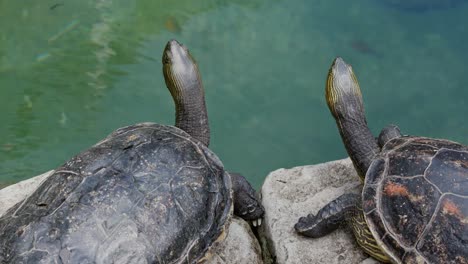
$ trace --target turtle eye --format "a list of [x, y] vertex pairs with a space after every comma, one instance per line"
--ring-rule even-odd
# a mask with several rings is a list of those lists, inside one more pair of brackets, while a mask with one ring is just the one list
[[167, 53], [164, 53], [164, 55], [162, 59], [163, 64], [169, 64], [170, 62], [170, 61], [169, 57]]

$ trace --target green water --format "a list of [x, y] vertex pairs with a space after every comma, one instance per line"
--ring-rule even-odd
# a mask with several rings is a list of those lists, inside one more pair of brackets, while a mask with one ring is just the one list
[[219, 155], [228, 169], [244, 173], [255, 186], [259, 187], [267, 173], [278, 168], [305, 165], [343, 158], [346, 154], [324, 99], [324, 82], [328, 68], [335, 56], [340, 55], [354, 67], [362, 88], [370, 127], [375, 134], [388, 123], [398, 124], [404, 133], [451, 139], [468, 145], [468, 64], [468, 4], [461, 4], [456, 8], [423, 12], [404, 11], [390, 7], [377, 0], [344, 1], [340, 0], [315, 1], [307, 0], [160, 1], [152, 0], [36, 1], [0, 1], [0, 183], [16, 182], [55, 168], [76, 154], [92, 145], [119, 127], [145, 121], [172, 124], [174, 117], [173, 102], [165, 86], [161, 70], [161, 56], [165, 43], [173, 37], [186, 44], [198, 61], [205, 87], [212, 134], [211, 148]]

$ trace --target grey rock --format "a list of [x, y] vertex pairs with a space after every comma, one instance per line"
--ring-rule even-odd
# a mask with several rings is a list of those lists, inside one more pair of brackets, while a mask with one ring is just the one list
[[53, 170], [47, 172], [37, 176], [17, 183], [6, 187], [0, 190], [0, 216], [2, 216], [7, 210], [9, 208], [28, 197], [47, 177], [53, 173]]
[[281, 264], [324, 263], [328, 264], [341, 263], [351, 264], [356, 263], [372, 264], [378, 262], [366, 256], [356, 243], [350, 229], [346, 227], [337, 230], [328, 235], [318, 239], [309, 238], [298, 235], [293, 228], [299, 217], [305, 216], [310, 213], [315, 213], [326, 204], [343, 193], [351, 191], [359, 191], [359, 179], [349, 159], [345, 159], [316, 165], [299, 167], [288, 169], [280, 169], [272, 172], [267, 176], [261, 189], [262, 202], [265, 208], [265, 215], [261, 233], [265, 236], [266, 246], [276, 263]]
[[259, 264], [263, 263], [261, 255], [261, 249], [259, 244], [252, 232], [249, 225], [242, 219], [234, 216], [228, 230], [228, 235], [221, 245], [220, 249], [216, 249], [214, 253], [206, 263], [211, 264], [246, 263]]
[[[234, 216], [228, 230], [227, 235], [224, 241], [210, 251], [210, 256], [205, 263], [210, 264], [223, 264], [246, 263], [258, 264], [262, 263], [261, 253], [261, 249], [257, 239], [253, 234], [249, 225], [243, 220]], [[0, 190], [0, 216], [4, 214], [10, 207], [23, 200], [35, 190], [54, 171], [50, 171], [40, 175], [4, 188]]]

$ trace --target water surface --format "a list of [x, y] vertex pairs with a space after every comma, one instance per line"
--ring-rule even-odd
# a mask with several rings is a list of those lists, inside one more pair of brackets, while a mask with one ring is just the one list
[[161, 70], [161, 56], [165, 43], [174, 37], [188, 46], [199, 64], [205, 88], [212, 134], [211, 148], [219, 155], [228, 169], [244, 173], [255, 186], [259, 187], [267, 173], [278, 168], [313, 164], [345, 157], [346, 153], [324, 99], [324, 83], [328, 68], [335, 56], [339, 55], [352, 64], [362, 87], [369, 124], [375, 134], [388, 123], [398, 124], [404, 133], [451, 139], [468, 145], [468, 106], [467, 71], [468, 51], [468, 4], [461, 4], [454, 8], [425, 10], [420, 12], [395, 8], [377, 0], [342, 1], [338, 0], [316, 1], [305, 0], [159, 1], [150, 0], [40, 1], [2, 1], [0, 8], [0, 183], [11, 183], [31, 177], [58, 166], [76, 154], [92, 145], [119, 127], [145, 121], [172, 124], [174, 117], [173, 102], [165, 86]]

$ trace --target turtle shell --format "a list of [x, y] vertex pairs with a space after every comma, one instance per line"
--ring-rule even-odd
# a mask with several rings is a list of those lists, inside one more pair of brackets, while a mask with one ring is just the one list
[[219, 159], [206, 147], [178, 128], [150, 123], [144, 123], [119, 129], [102, 141], [68, 161], [41, 184], [35, 192], [22, 202], [16, 205], [0, 218], [0, 263], [194, 263], [203, 258], [210, 246], [223, 234], [232, 214], [232, 191], [230, 179]]
[[366, 175], [363, 193], [363, 207], [366, 220], [373, 235], [379, 245], [395, 263], [468, 263], [468, 147], [451, 141], [419, 137], [405, 137], [392, 139], [384, 145], [381, 152], [373, 161]]

